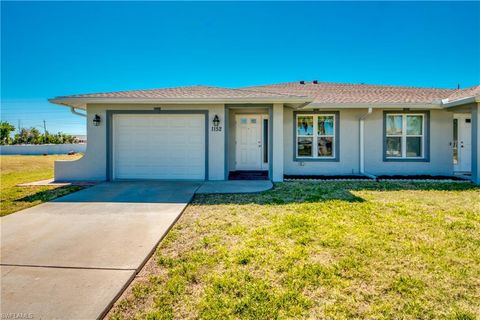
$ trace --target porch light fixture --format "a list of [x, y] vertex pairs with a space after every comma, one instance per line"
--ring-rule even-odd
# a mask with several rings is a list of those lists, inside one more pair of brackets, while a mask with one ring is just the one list
[[214, 127], [218, 127], [220, 122], [220, 120], [218, 116], [219, 115], [215, 115], [213, 121], [213, 123]]
[[93, 122], [94, 126], [99, 126], [101, 121], [101, 119], [99, 115], [97, 114], [96, 114], [93, 119]]

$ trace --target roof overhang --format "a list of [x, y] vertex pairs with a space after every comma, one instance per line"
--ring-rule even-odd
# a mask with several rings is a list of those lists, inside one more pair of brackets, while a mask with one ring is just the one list
[[480, 96], [471, 96], [473, 97], [468, 97], [461, 99], [449, 102], [448, 100], [444, 100], [443, 102], [443, 106], [446, 108], [451, 108], [467, 104], [475, 103], [479, 103], [480, 101]]
[[480, 97], [469, 97], [449, 102], [446, 100], [429, 103], [364, 103], [314, 103], [310, 98], [295, 97], [263, 98], [259, 97], [241, 98], [213, 98], [207, 97], [203, 98], [122, 98], [100, 97], [59, 97], [47, 100], [50, 102], [59, 105], [81, 109], [86, 109], [87, 104], [188, 104], [192, 105], [213, 104], [267, 104], [282, 103], [286, 106], [296, 109], [363, 109], [367, 108], [382, 109], [445, 109], [467, 104], [480, 102]]
[[314, 103], [314, 102], [305, 106], [304, 109], [318, 108], [319, 109], [364, 109], [368, 108], [383, 109], [406, 109], [404, 108], [413, 109], [442, 109], [441, 103]]
[[299, 108], [311, 102], [310, 98], [293, 97], [263, 98], [259, 97], [249, 98], [178, 98], [121, 98], [99, 97], [56, 97], [58, 98], [49, 99], [48, 101], [55, 104], [74, 108], [85, 109], [88, 104], [192, 104], [196, 105], [207, 104], [267, 104], [282, 103], [293, 108]]

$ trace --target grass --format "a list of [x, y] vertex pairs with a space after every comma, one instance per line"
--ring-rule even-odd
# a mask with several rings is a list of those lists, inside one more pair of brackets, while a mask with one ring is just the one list
[[480, 189], [470, 184], [369, 182], [289, 183], [275, 184], [275, 190], [255, 195], [197, 195], [179, 221], [162, 242], [153, 256], [108, 314], [109, 319], [463, 319], [477, 319], [480, 315]]
[[74, 160], [80, 158], [82, 155], [59, 155], [37, 156], [11, 156], [1, 155], [0, 160], [1, 173], [0, 180], [0, 199], [1, 203], [0, 210], [0, 216], [4, 216], [12, 213], [53, 199], [81, 189], [79, 186], [56, 187], [48, 186], [40, 186], [20, 187], [16, 186], [17, 184], [37, 181], [52, 178], [54, 173], [54, 160]]

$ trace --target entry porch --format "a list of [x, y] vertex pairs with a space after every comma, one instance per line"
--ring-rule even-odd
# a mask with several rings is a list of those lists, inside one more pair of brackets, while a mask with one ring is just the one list
[[262, 180], [283, 181], [283, 104], [274, 104], [272, 105], [226, 105], [225, 108], [225, 151], [225, 180]]
[[455, 174], [469, 179], [476, 184], [480, 184], [480, 110], [480, 104], [476, 103], [469, 104], [453, 106], [448, 108], [449, 111], [453, 112], [453, 136], [451, 144], [453, 149], [453, 170]]

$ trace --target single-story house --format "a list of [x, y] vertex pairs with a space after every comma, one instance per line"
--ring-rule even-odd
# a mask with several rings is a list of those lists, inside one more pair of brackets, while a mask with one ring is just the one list
[[56, 161], [55, 166], [55, 180], [113, 180], [136, 179], [202, 180], [227, 180], [234, 174], [240, 172], [264, 172], [272, 181], [282, 181], [285, 176], [328, 175], [433, 175], [451, 176], [458, 174], [469, 177], [476, 183], [480, 183], [480, 86], [463, 89], [448, 89], [356, 84], [327, 83], [315, 81], [294, 82], [232, 89], [206, 86], [197, 86], [73, 95], [53, 98], [50, 102], [71, 108], [72, 112], [87, 117], [88, 152], [81, 159], [74, 161]]

